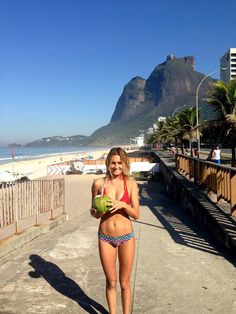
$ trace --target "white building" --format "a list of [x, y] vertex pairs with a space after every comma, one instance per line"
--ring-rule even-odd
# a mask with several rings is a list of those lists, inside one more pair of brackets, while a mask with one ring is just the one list
[[139, 137], [135, 137], [136, 144], [140, 147], [144, 145], [144, 136], [137, 136]]
[[134, 139], [130, 138], [130, 145], [132, 145], [132, 142], [138, 146], [140, 146], [138, 147], [144, 146], [144, 133], [143, 135], [135, 137]]
[[159, 122], [165, 122], [166, 121], [166, 117], [164, 116], [159, 116], [157, 120]]
[[220, 74], [220, 79], [226, 83], [229, 84], [232, 79], [236, 79], [236, 48], [231, 48], [221, 57], [220, 62], [220, 68], [223, 69], [224, 69]]

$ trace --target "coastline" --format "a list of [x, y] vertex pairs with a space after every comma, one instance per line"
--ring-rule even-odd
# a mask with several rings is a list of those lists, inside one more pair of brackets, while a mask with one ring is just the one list
[[104, 154], [109, 153], [109, 148], [105, 149], [104, 148], [100, 150], [87, 151], [81, 152], [67, 153], [51, 155], [45, 155], [44, 157], [27, 160], [18, 160], [12, 161], [8, 163], [0, 164], [0, 172], [8, 171], [14, 174], [18, 174], [19, 177], [26, 176], [31, 180], [40, 178], [41, 177], [47, 176], [47, 167], [50, 165], [76, 160], [83, 158], [85, 159], [91, 156], [95, 159], [103, 158]]
[[59, 155], [64, 155], [80, 153], [87, 153], [105, 149], [109, 148], [109, 146], [107, 147], [93, 147], [88, 146], [72, 147], [74, 146], [65, 147], [61, 146], [63, 147], [26, 147], [16, 148], [11, 150], [8, 148], [4, 148], [0, 147], [0, 165], [13, 162], [12, 161], [13, 156], [14, 157], [14, 161], [21, 161], [30, 160]]

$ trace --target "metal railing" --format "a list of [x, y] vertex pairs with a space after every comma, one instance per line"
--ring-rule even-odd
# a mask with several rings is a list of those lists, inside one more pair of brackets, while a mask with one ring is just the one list
[[18, 225], [24, 221], [27, 227], [39, 224], [40, 219], [45, 213], [49, 213], [49, 217], [46, 219], [53, 219], [60, 213], [64, 213], [65, 204], [65, 188], [64, 179], [54, 179], [52, 180], [38, 180], [19, 182], [7, 182], [2, 184], [0, 190], [0, 232], [7, 226], [15, 225], [14, 232], [16, 235], [20, 230]]
[[228, 203], [230, 207], [231, 215], [236, 216], [236, 168], [222, 165], [192, 157], [180, 154], [176, 154], [176, 168], [178, 172], [186, 178], [201, 186], [203, 188], [207, 189], [208, 194], [212, 192], [216, 195], [217, 203], [224, 201]]

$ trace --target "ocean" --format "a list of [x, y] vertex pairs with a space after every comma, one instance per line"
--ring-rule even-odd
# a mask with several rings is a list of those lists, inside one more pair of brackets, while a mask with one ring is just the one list
[[105, 149], [108, 147], [86, 147], [80, 146], [82, 147], [15, 147], [13, 152], [11, 148], [4, 148], [0, 147], [0, 164], [8, 163], [12, 161], [13, 160], [12, 155], [14, 155], [14, 160], [16, 161], [25, 160], [29, 160], [46, 157], [51, 155], [60, 155], [74, 153], [79, 153], [90, 152]]

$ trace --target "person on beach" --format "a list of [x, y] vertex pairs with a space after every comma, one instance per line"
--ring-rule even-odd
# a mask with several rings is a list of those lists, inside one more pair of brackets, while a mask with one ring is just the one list
[[107, 170], [106, 176], [103, 178], [95, 179], [92, 186], [92, 205], [94, 198], [98, 195], [106, 195], [111, 198], [109, 211], [102, 213], [98, 212], [93, 206], [90, 211], [92, 216], [100, 220], [98, 235], [98, 241], [100, 258], [106, 279], [106, 296], [110, 314], [116, 313], [116, 283], [117, 281], [116, 266], [117, 255], [119, 262], [119, 281], [121, 289], [121, 301], [124, 314], [130, 314], [131, 310], [131, 294], [130, 279], [134, 257], [135, 247], [135, 242], [133, 228], [130, 218], [138, 219], [140, 214], [139, 204], [138, 189], [137, 183], [134, 179], [129, 177], [129, 171], [130, 169], [128, 156], [122, 148], [118, 147], [111, 149], [107, 156], [105, 161]]

